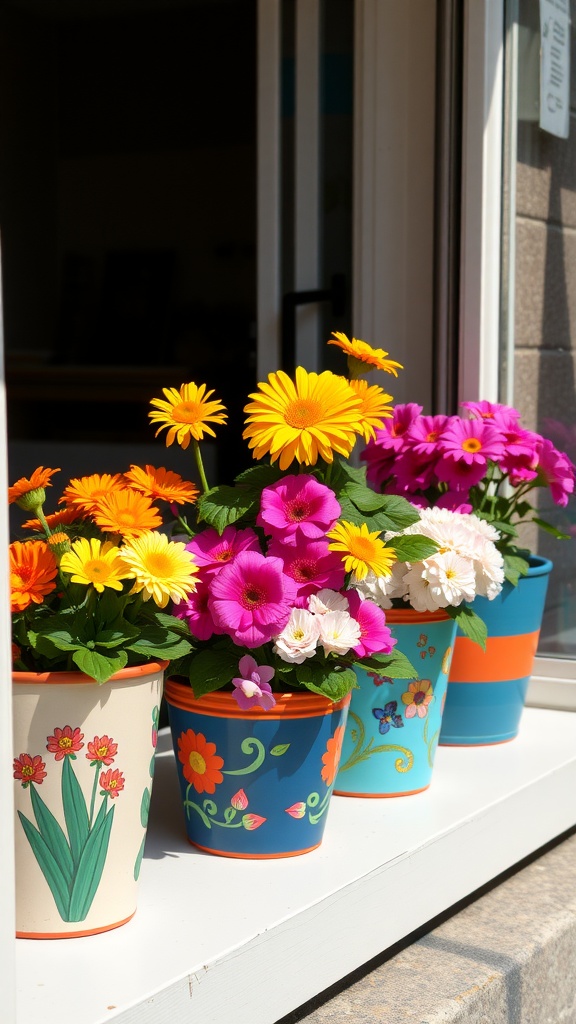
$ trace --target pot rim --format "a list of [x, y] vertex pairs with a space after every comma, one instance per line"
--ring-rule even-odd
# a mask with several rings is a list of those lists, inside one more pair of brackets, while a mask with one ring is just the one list
[[405, 608], [396, 608], [388, 609], [384, 611], [387, 623], [400, 623], [423, 624], [434, 622], [444, 621], [451, 618], [444, 609], [438, 609], [432, 612], [419, 612], [410, 606]]
[[103, 684], [98, 684], [94, 678], [80, 671], [66, 671], [58, 670], [39, 673], [28, 671], [12, 671], [12, 678], [14, 684], [41, 684], [46, 685], [77, 684], [106, 685], [110, 682], [117, 681], [125, 681], [132, 678], [136, 681], [143, 676], [155, 674], [159, 671], [165, 671], [170, 661], [156, 660], [141, 665], [129, 666], [117, 671]]
[[256, 706], [245, 711], [239, 707], [232, 693], [216, 691], [195, 699], [191, 685], [169, 678], [165, 683], [164, 694], [168, 704], [183, 710], [207, 716], [272, 721], [270, 720], [317, 717], [328, 715], [349, 705], [351, 697], [350, 693], [336, 703], [327, 698], [309, 691], [277, 694], [275, 707], [268, 711]]
[[[545, 557], [531, 554], [528, 560], [529, 562], [528, 576], [536, 576], [545, 575], [551, 572], [553, 568], [553, 562]], [[521, 576], [520, 580], [527, 578]]]

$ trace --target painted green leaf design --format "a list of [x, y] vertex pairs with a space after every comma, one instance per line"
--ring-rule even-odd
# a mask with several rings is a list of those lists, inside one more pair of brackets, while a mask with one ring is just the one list
[[135, 862], [134, 869], [134, 878], [136, 882], [139, 877], [145, 847], [146, 837], [145, 835], [142, 840], [138, 854]]
[[142, 826], [146, 829], [147, 826], [150, 808], [150, 792], [148, 788], [146, 788], [143, 793], [142, 798], [140, 812], [140, 817]]
[[60, 868], [42, 836], [32, 824], [22, 813], [18, 811], [19, 818], [38, 864], [50, 889], [60, 916], [64, 922], [69, 920], [69, 906], [70, 894], [66, 881]]
[[269, 751], [272, 756], [281, 756], [286, 753], [289, 748], [291, 744], [289, 742], [284, 744], [279, 744], [275, 746]]
[[69, 757], [64, 757], [62, 780], [62, 798], [64, 813], [74, 865], [78, 864], [89, 833], [89, 817], [84, 797], [74, 771]]
[[101, 880], [103, 870], [105, 865], [115, 808], [113, 806], [103, 819], [98, 827], [92, 830], [85, 845], [78, 867], [70, 899], [70, 921], [82, 921], [86, 918]]
[[73, 857], [65, 835], [59, 823], [37, 792], [34, 786], [31, 786], [30, 791], [32, 806], [39, 832], [53, 856], [62, 873], [66, 886], [70, 886], [72, 880], [74, 868]]

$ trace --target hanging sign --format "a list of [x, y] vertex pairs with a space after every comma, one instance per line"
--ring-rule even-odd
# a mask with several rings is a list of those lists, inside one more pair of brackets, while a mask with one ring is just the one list
[[540, 30], [541, 40], [540, 63], [540, 127], [551, 134], [563, 138], [568, 138], [570, 113], [570, 23], [569, 0], [540, 0]]

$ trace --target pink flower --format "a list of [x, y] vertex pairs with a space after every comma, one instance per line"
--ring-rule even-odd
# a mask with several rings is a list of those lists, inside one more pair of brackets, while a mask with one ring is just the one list
[[238, 810], [244, 810], [248, 805], [248, 799], [243, 789], [240, 789], [237, 793], [232, 796], [231, 801], [231, 806]]
[[124, 788], [125, 782], [123, 773], [117, 769], [113, 769], [109, 768], [107, 771], [102, 773], [99, 781], [102, 788], [102, 795], [108, 795], [114, 800]]
[[40, 755], [36, 755], [32, 758], [26, 753], [21, 753], [19, 757], [14, 759], [13, 766], [13, 778], [21, 782], [23, 788], [28, 788], [32, 782], [41, 785], [47, 774], [45, 770], [46, 765]]
[[240, 677], [233, 678], [232, 683], [234, 687], [233, 696], [242, 710], [247, 710], [255, 706], [259, 706], [266, 710], [272, 709], [276, 703], [271, 691], [270, 681], [274, 675], [274, 668], [266, 665], [258, 666], [254, 658], [249, 655], [245, 655], [240, 659], [239, 666]]
[[339, 590], [344, 584], [345, 574], [341, 557], [338, 553], [330, 551], [327, 539], [308, 541], [300, 538], [293, 546], [283, 546], [279, 540], [272, 540], [269, 547], [270, 554], [283, 559], [284, 565], [284, 572], [296, 585], [295, 599], [299, 605], [307, 604], [306, 598], [315, 592], [324, 589]]
[[486, 400], [482, 400], [477, 402], [470, 401], [461, 403], [462, 407], [468, 410], [471, 414], [473, 418], [483, 420], [496, 426], [501, 427], [503, 422], [510, 423], [519, 421], [519, 412], [510, 406], [497, 403], [492, 403]]
[[550, 488], [553, 500], [558, 506], [566, 507], [570, 495], [574, 492], [575, 474], [575, 467], [564, 453], [559, 452], [550, 441], [543, 439], [539, 454], [539, 460], [538, 471], [539, 475]]
[[254, 814], [245, 814], [242, 819], [242, 824], [244, 828], [251, 831], [256, 829], [266, 822], [267, 819], [258, 815]]
[[437, 473], [439, 478], [448, 482], [450, 486], [458, 490], [466, 489], [480, 482], [485, 474], [488, 460], [498, 461], [503, 454], [503, 443], [501, 433], [493, 427], [486, 425], [482, 420], [464, 420], [454, 416], [451, 423], [443, 433], [440, 443], [442, 458], [437, 465]]
[[209, 607], [210, 590], [207, 584], [198, 584], [196, 591], [190, 594], [186, 600], [174, 605], [173, 613], [176, 617], [187, 620], [191, 633], [199, 640], [208, 640], [217, 631]]
[[353, 589], [347, 592], [350, 614], [358, 623], [360, 627], [360, 641], [353, 649], [360, 658], [368, 657], [374, 653], [389, 654], [397, 640], [392, 638], [390, 630], [385, 624], [385, 614], [373, 601], [363, 598], [357, 590]]
[[468, 514], [473, 512], [473, 507], [468, 500], [468, 494], [462, 490], [458, 491], [448, 491], [438, 497], [434, 503], [436, 507], [447, 509], [459, 513]]
[[410, 445], [411, 451], [418, 456], [439, 457], [438, 443], [443, 431], [449, 423], [450, 419], [447, 415], [438, 415], [434, 416], [420, 416], [412, 421], [406, 432], [406, 440]]
[[282, 540], [283, 543], [294, 543], [299, 536], [311, 539], [324, 536], [340, 516], [341, 508], [332, 490], [319, 482], [312, 476], [303, 474], [283, 477], [275, 484], [263, 489], [261, 497], [261, 510], [256, 522], [267, 533]]
[[112, 764], [118, 749], [118, 745], [106, 734], [101, 737], [95, 736], [93, 741], [87, 743], [87, 752], [85, 756], [91, 761], [91, 765], [102, 764], [108, 766]]
[[406, 449], [406, 433], [413, 422], [422, 411], [422, 406], [412, 403], [395, 405], [392, 419], [386, 419], [382, 428], [376, 431], [376, 438], [368, 444], [361, 454], [361, 459], [367, 462], [367, 478], [370, 484], [380, 491], [388, 477], [397, 471], [398, 459]]
[[299, 819], [303, 818], [306, 812], [306, 802], [298, 802], [285, 809], [285, 813], [289, 814], [291, 816], [295, 819]]
[[284, 574], [282, 560], [250, 550], [245, 550], [238, 554], [232, 563], [215, 575], [211, 584], [211, 594], [208, 604], [218, 629], [231, 637], [238, 646], [254, 648], [262, 645], [283, 629], [290, 615], [292, 591]]
[[251, 529], [238, 530], [233, 526], [227, 526], [221, 536], [214, 528], [208, 528], [197, 535], [186, 545], [187, 549], [193, 553], [195, 560], [201, 571], [201, 578], [211, 577], [225, 566], [230, 564], [241, 551], [248, 550], [260, 550], [258, 538], [255, 532]]
[[63, 729], [57, 728], [54, 729], [54, 735], [47, 737], [48, 741], [46, 749], [51, 753], [55, 754], [55, 761], [63, 760], [66, 755], [75, 760], [77, 752], [83, 747], [84, 735], [78, 727], [73, 729], [67, 724]]

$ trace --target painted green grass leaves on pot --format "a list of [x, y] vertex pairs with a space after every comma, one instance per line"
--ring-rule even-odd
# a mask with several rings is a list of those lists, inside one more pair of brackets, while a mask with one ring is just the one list
[[47, 751], [54, 755], [55, 763], [62, 762], [61, 795], [65, 827], [64, 829], [37, 790], [48, 774], [41, 755], [22, 754], [14, 760], [14, 776], [30, 793], [33, 821], [19, 810], [18, 816], [33, 853], [52, 894], [60, 916], [64, 922], [78, 922], [86, 919], [99, 886], [106, 862], [115, 811], [113, 802], [124, 789], [124, 775], [116, 768], [111, 768], [118, 748], [111, 737], [104, 735], [88, 743], [85, 755], [95, 771], [90, 793], [86, 799], [71, 762], [77, 759], [77, 753], [85, 746], [80, 729], [66, 725], [47, 737]]

